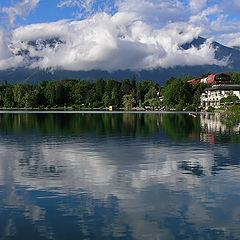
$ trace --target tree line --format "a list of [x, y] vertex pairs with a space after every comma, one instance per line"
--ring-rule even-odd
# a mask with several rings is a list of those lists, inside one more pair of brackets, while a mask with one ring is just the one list
[[[35, 85], [27, 84], [8, 84], [7, 82], [0, 84], [0, 108], [59, 108], [86, 109], [95, 109], [108, 107], [112, 105], [121, 108], [123, 107], [129, 110], [135, 107], [143, 107], [147, 106], [154, 107], [164, 106], [168, 108], [173, 108], [177, 110], [195, 110], [199, 107], [201, 94], [208, 85], [206, 84], [200, 84], [192, 85], [186, 81], [193, 79], [193, 76], [189, 75], [182, 78], [177, 78], [171, 77], [166, 83], [164, 87], [150, 80], [142, 80], [137, 83], [134, 75], [131, 80], [127, 79], [120, 81], [113, 79], [99, 79], [95, 82], [85, 80], [71, 79], [67, 79], [55, 82], [53, 81], [43, 81]], [[240, 83], [240, 73], [230, 73], [233, 79], [236, 83]]]
[[7, 82], [0, 84], [0, 107], [5, 108], [53, 108], [70, 107], [74, 109], [89, 108], [100, 108], [109, 107], [110, 105], [114, 105], [120, 107], [132, 108], [133, 107], [151, 104], [157, 105], [159, 102], [153, 103], [153, 101], [159, 101], [158, 94], [161, 90], [161, 88], [159, 84], [152, 81], [144, 80], [136, 83], [136, 78], [133, 76], [131, 80], [127, 79], [123, 79], [122, 81], [117, 81], [114, 79], [109, 79], [105, 80], [101, 78], [94, 82], [85, 80], [71, 79], [67, 79], [55, 82], [53, 81], [43, 81], [35, 85], [27, 84], [8, 84]]

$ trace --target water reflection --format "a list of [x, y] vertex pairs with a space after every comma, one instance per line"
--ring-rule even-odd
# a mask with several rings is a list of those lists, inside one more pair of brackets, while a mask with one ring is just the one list
[[201, 141], [203, 141], [211, 144], [222, 143], [230, 143], [228, 142], [240, 143], [240, 121], [236, 122], [237, 123], [231, 125], [232, 121], [222, 114], [218, 113], [214, 114], [202, 114], [200, 120], [201, 125], [201, 129], [202, 129], [200, 137]]
[[170, 239], [240, 239], [239, 223], [240, 217], [239, 199], [240, 191], [240, 172], [239, 145], [222, 143], [215, 145], [201, 143], [201, 133], [207, 131], [201, 115], [194, 119], [187, 115], [131, 114], [108, 115], [50, 114], [41, 115], [15, 114], [1, 115], [0, 154], [0, 239], [16, 238], [33, 239]]

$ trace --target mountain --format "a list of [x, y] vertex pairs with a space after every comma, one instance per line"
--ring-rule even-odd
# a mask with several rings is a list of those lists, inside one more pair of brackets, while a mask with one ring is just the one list
[[[44, 80], [51, 81], [55, 81], [72, 78], [77, 79], [85, 79], [93, 82], [99, 78], [113, 78], [117, 80], [121, 80], [125, 78], [131, 78], [134, 74], [137, 80], [152, 80], [159, 83], [163, 86], [170, 77], [182, 77], [190, 74], [194, 76], [199, 76], [203, 73], [210, 72], [216, 73], [221, 72], [240, 72], [240, 50], [236, 48], [232, 48], [222, 45], [217, 42], [213, 42], [213, 47], [216, 49], [215, 58], [221, 60], [225, 58], [229, 58], [229, 65], [225, 67], [216, 65], [188, 66], [178, 66], [170, 68], [160, 68], [152, 70], [144, 70], [137, 72], [129, 70], [121, 70], [110, 73], [110, 72], [98, 70], [86, 71], [75, 71], [57, 70], [53, 72], [47, 70], [23, 68], [11, 69], [0, 71], [0, 82], [4, 82], [6, 79], [10, 84], [19, 83], [26, 83], [35, 84]], [[199, 48], [207, 39], [199, 37], [191, 42], [183, 44], [180, 48], [187, 50], [193, 46]], [[53, 47], [57, 44], [62, 44], [62, 42], [58, 39], [43, 40], [40, 45], [30, 41], [31, 46], [38, 47], [48, 44]], [[26, 49], [14, 49], [15, 53], [19, 55], [27, 55], [28, 53]], [[34, 61], [34, 58], [29, 60]]]

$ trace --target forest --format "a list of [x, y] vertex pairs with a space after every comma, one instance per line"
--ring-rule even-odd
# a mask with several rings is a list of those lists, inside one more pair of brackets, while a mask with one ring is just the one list
[[[0, 108], [5, 108], [10, 109], [14, 108], [21, 109], [59, 109], [63, 108], [75, 110], [88, 109], [103, 109], [110, 106], [116, 106], [116, 108], [129, 110], [138, 108], [138, 110], [147, 106], [154, 108], [158, 108], [163, 106], [169, 109], [184, 110], [198, 110], [200, 103], [200, 98], [201, 94], [208, 85], [202, 84], [191, 85], [186, 81], [193, 79], [193, 76], [189, 75], [182, 78], [176, 78], [172, 77], [167, 81], [165, 86], [161, 86], [157, 83], [150, 80], [142, 80], [137, 83], [134, 75], [131, 79], [124, 79], [120, 82], [113, 79], [104, 79], [100, 78], [95, 82], [85, 80], [73, 79], [67, 79], [55, 82], [53, 81], [43, 81], [35, 85], [27, 84], [16, 84], [12, 85], [5, 82], [0, 84]], [[240, 73], [229, 73], [234, 81], [239, 84], [240, 82]]]

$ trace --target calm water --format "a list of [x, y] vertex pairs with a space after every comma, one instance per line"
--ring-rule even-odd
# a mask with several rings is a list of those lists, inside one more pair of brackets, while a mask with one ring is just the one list
[[47, 113], [0, 113], [0, 239], [105, 239], [178, 240], [195, 239], [240, 239], [240, 140], [238, 123], [229, 124], [218, 115], [198, 115], [196, 119], [186, 114], [125, 114]]

